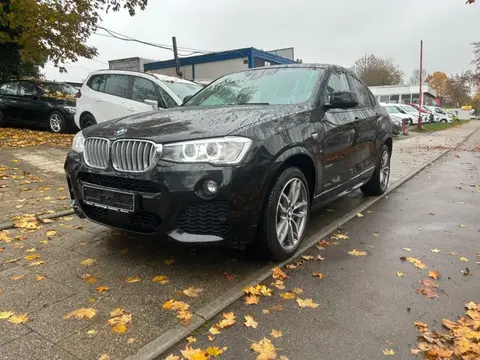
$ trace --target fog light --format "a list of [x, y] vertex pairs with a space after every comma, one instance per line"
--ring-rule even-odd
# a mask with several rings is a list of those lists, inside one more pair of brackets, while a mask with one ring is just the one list
[[213, 180], [208, 180], [204, 182], [203, 189], [205, 193], [209, 195], [213, 195], [217, 193], [218, 189], [218, 184]]

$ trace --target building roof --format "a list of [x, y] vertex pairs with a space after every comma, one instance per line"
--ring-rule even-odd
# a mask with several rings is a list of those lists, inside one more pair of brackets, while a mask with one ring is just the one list
[[[258, 58], [277, 64], [294, 64], [296, 61], [251, 47], [249, 48], [243, 48], [211, 53], [189, 57], [179, 58], [180, 66], [181, 66], [227, 60], [239, 58], [247, 58], [251, 63], [253, 58]], [[175, 59], [160, 61], [149, 63], [144, 65], [145, 71], [152, 70], [175, 67]]]
[[[374, 86], [369, 86], [369, 88], [375, 96], [388, 95], [412, 94], [419, 94], [419, 84], [412, 85], [406, 84], [402, 85], [396, 85]], [[438, 96], [436, 92], [432, 87], [427, 84], [422, 84], [422, 93], [428, 93], [434, 97]]]

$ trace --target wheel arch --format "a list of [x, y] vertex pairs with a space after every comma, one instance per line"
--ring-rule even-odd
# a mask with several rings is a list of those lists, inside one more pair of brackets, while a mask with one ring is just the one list
[[85, 117], [85, 116], [89, 115], [92, 116], [95, 121], [96, 121], [96, 119], [94, 115], [89, 111], [88, 112], [87, 110], [82, 112], [79, 118], [79, 124], [81, 129], [83, 129], [83, 125], [82, 123]]

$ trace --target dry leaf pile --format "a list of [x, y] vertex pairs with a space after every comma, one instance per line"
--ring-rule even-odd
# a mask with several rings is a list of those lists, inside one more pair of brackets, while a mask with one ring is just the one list
[[22, 148], [43, 145], [47, 145], [51, 147], [71, 147], [73, 138], [73, 135], [69, 134], [55, 134], [50, 132], [11, 128], [0, 128], [0, 148]]
[[167, 300], [163, 305], [163, 309], [170, 310], [176, 312], [176, 314], [177, 318], [181, 320], [183, 324], [188, 324], [192, 316], [192, 315], [188, 310], [190, 306], [184, 302], [180, 301], [172, 300]]

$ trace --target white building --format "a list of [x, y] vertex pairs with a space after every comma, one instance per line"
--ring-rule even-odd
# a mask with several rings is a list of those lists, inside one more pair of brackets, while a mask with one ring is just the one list
[[145, 64], [156, 61], [152, 60], [138, 57], [133, 57], [129, 58], [117, 59], [108, 61], [109, 65], [109, 69], [120, 70], [136, 71], [145, 72], [145, 67], [144, 69]]
[[[419, 84], [415, 85], [399, 85], [377, 86], [370, 86], [369, 88], [372, 92], [379, 102], [388, 103], [386, 102], [395, 103], [401, 103], [405, 104], [412, 103], [419, 103]], [[437, 95], [436, 91], [430, 86], [427, 84], [422, 84], [422, 90], [423, 96], [422, 103], [426, 105], [437, 105], [436, 99]]]

